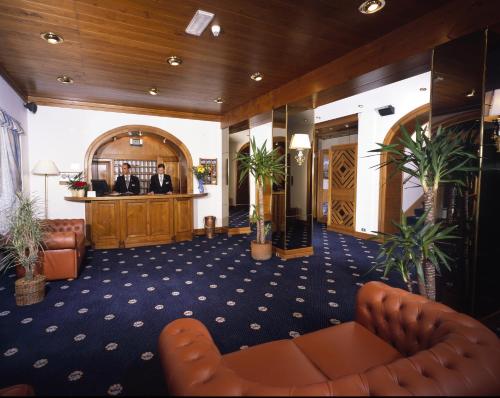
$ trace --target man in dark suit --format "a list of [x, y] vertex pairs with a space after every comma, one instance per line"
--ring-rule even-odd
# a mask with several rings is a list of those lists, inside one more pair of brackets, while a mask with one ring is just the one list
[[165, 168], [164, 164], [159, 164], [157, 167], [157, 174], [155, 174], [151, 177], [149, 190], [148, 194], [171, 194], [173, 190], [172, 185], [171, 179], [169, 175], [165, 174]]
[[140, 182], [138, 177], [131, 174], [130, 170], [131, 168], [130, 164], [126, 162], [122, 164], [122, 175], [118, 176], [115, 183], [114, 191], [121, 193], [125, 193], [138, 194], [140, 193]]

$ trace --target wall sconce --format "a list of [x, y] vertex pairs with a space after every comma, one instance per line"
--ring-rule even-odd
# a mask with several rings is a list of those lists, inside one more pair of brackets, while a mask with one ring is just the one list
[[311, 146], [308, 134], [293, 134], [291, 140], [289, 148], [297, 150], [297, 155], [296, 153], [295, 159], [300, 167], [305, 159], [303, 151], [311, 148]]

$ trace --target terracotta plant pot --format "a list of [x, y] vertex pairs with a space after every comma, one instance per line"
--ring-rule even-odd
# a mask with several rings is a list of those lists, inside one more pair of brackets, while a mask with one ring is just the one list
[[269, 260], [272, 256], [272, 244], [270, 241], [266, 241], [266, 243], [262, 244], [257, 243], [254, 239], [252, 242], [251, 240], [251, 255], [254, 260], [265, 261], [265, 260]]

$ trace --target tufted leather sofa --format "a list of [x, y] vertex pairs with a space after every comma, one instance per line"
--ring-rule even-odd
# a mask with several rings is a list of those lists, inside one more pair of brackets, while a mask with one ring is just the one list
[[[85, 225], [83, 219], [49, 219], [45, 221], [47, 229], [44, 240], [44, 247], [42, 267], [37, 270], [45, 275], [48, 280], [52, 280], [74, 278], [78, 276], [79, 270], [85, 254]], [[24, 276], [24, 269], [18, 266], [16, 269], [18, 278]]]
[[348, 395], [366, 396], [375, 395], [500, 395], [500, 344], [496, 335], [476, 320], [440, 304], [400, 289], [392, 288], [380, 282], [369, 282], [358, 291], [356, 307], [356, 320], [327, 328], [292, 339], [274, 341], [225, 355], [221, 355], [205, 326], [195, 319], [183, 318], [173, 321], [164, 328], [159, 338], [159, 352], [169, 392], [174, 395], [320, 395], [325, 396]]
[[0, 396], [35, 396], [34, 391], [32, 386], [25, 384], [16, 384], [18, 385], [7, 386], [9, 387], [0, 388]]

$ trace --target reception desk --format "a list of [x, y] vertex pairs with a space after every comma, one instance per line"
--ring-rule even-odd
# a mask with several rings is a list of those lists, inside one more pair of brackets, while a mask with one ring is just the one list
[[124, 247], [133, 247], [149, 245], [164, 244], [176, 241], [191, 240], [193, 235], [193, 200], [208, 195], [200, 194], [145, 195], [125, 196], [83, 197], [65, 197], [65, 200], [76, 202], [84, 202], [86, 207], [86, 215], [87, 235], [90, 239], [92, 247], [100, 249], [108, 249]]

